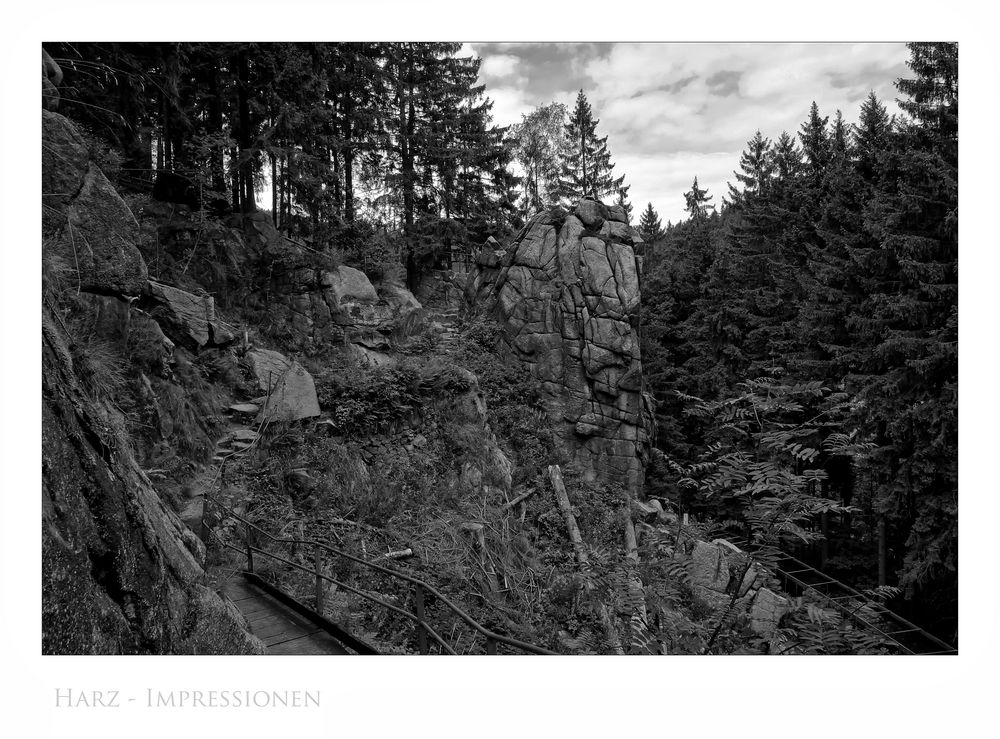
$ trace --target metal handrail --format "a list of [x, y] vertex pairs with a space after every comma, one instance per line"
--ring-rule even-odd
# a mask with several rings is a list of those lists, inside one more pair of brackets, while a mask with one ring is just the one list
[[223, 542], [227, 546], [247, 554], [249, 567], [252, 572], [252, 555], [254, 551], [333, 583], [347, 590], [400, 614], [416, 623], [422, 652], [426, 653], [424, 634], [429, 634], [444, 649], [451, 654], [456, 654], [423, 618], [423, 591], [431, 592], [436, 597], [467, 625], [487, 639], [487, 654], [496, 654], [496, 644], [502, 644], [531, 654], [552, 655], [556, 653], [538, 646], [493, 632], [478, 622], [433, 586], [419, 579], [366, 560], [317, 540], [278, 537], [253, 523], [207, 493], [204, 499], [215, 505], [246, 526], [248, 531], [253, 530], [275, 543], [313, 546], [411, 584], [415, 587], [417, 615], [350, 586], [320, 572], [319, 568], [312, 570], [253, 545], [249, 540], [245, 541], [246, 549], [242, 550]]
[[[802, 568], [789, 572], [777, 564], [773, 565], [778, 574], [787, 581], [791, 581], [803, 589], [814, 592], [847, 617], [876, 632], [899, 648], [910, 654], [957, 654], [956, 648], [865, 595], [854, 588], [828, 575], [775, 546], [781, 561], [790, 562]], [[931, 652], [915, 651], [893, 636], [896, 632], [887, 632], [860, 615], [859, 611], [865, 606], [872, 607], [881, 616], [904, 626], [910, 631], [916, 631], [924, 638], [941, 647], [941, 651]], [[861, 606], [853, 609], [839, 602], [837, 598], [817, 590], [819, 586], [834, 583], [840, 590], [845, 591], [853, 599], [861, 601]], [[819, 583], [809, 583], [794, 575], [801, 572], [811, 572], [827, 577], [826, 581]], [[731, 536], [728, 540], [735, 545], [744, 547], [745, 553], [752, 555], [749, 540]]]

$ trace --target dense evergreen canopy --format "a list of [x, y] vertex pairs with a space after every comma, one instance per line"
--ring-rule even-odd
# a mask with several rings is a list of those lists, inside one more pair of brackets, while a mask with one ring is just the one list
[[[873, 93], [862, 104], [857, 124], [849, 127], [838, 110], [832, 122], [812, 103], [796, 141], [785, 132], [773, 143], [759, 131], [747, 142], [720, 218], [708, 217], [706, 192], [696, 184], [685, 194], [690, 219], [669, 230], [644, 288], [645, 355], [651, 387], [659, 403], [659, 447], [673, 460], [695, 460], [718, 431], [702, 418], [685, 413], [693, 396], [714, 400], [741, 397], [740, 382], [766, 377], [792, 388], [815, 381], [839, 395], [837, 432], [861, 444], [849, 458], [827, 450], [805, 465], [827, 471], [827, 495], [855, 508], [832, 521], [818, 519], [830, 541], [811, 550], [828, 572], [861, 586], [899, 585], [905, 598], [897, 607], [910, 608], [946, 638], [955, 638], [957, 593], [957, 54], [953, 44], [910, 44], [912, 77], [897, 82], [904, 119], [893, 120]], [[652, 488], [696, 506], [675, 473], [661, 467], [653, 477]], [[786, 423], [806, 423], [809, 408], [789, 408]]]

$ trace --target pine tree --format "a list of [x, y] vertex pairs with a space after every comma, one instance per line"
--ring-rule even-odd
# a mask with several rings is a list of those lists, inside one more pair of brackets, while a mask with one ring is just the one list
[[644, 242], [648, 244], [652, 244], [661, 239], [665, 233], [662, 226], [660, 218], [650, 202], [647, 206], [642, 215], [638, 226], [638, 230]]
[[787, 131], [783, 131], [774, 144], [774, 155], [773, 159], [774, 165], [775, 182], [779, 192], [779, 197], [786, 195], [792, 190], [796, 179], [802, 171], [802, 152], [798, 147], [794, 139]]
[[775, 165], [771, 141], [764, 137], [758, 129], [753, 138], [748, 141], [740, 159], [740, 172], [733, 172], [743, 190], [738, 189], [729, 183], [729, 199], [735, 206], [745, 203], [747, 198], [760, 198], [766, 196], [774, 173]]
[[815, 101], [811, 104], [808, 120], [801, 126], [799, 136], [802, 143], [802, 153], [806, 164], [807, 170], [814, 181], [820, 179], [831, 154], [831, 143], [827, 129], [828, 117], [820, 117], [818, 107]]
[[704, 222], [714, 210], [714, 206], [709, 202], [713, 199], [706, 189], [699, 188], [697, 177], [695, 177], [690, 191], [684, 193], [686, 205], [685, 209], [689, 214], [690, 219], [696, 223]]
[[854, 141], [859, 173], [866, 182], [873, 182], [879, 169], [879, 159], [888, 149], [892, 123], [884, 105], [882, 105], [872, 90], [862, 105], [859, 116], [859, 120], [854, 129]]
[[560, 180], [558, 194], [564, 203], [569, 203], [581, 197], [588, 196], [601, 200], [617, 193], [622, 187], [624, 176], [616, 178], [612, 177], [614, 165], [611, 160], [606, 136], [598, 137], [596, 130], [599, 119], [594, 119], [591, 107], [582, 89], [578, 95], [575, 106], [568, 119], [565, 127]]
[[628, 190], [630, 189], [630, 185], [628, 186], [623, 186], [618, 189], [615, 205], [619, 206], [624, 210], [626, 218], [626, 222], [630, 224], [632, 219], [633, 207], [628, 200]]

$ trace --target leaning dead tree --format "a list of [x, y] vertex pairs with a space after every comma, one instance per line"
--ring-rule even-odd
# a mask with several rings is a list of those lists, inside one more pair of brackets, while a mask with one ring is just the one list
[[[577, 560], [583, 569], [588, 569], [590, 565], [586, 547], [581, 535], [562, 477], [560, 465], [550, 465], [548, 471], [556, 500], [565, 520], [569, 537], [573, 545]], [[600, 619], [604, 628], [606, 637], [616, 654], [623, 654], [620, 637], [605, 603], [601, 603], [599, 611]]]

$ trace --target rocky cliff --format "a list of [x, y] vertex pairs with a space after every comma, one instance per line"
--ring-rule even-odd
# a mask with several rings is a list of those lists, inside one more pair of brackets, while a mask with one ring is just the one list
[[[43, 55], [43, 210], [44, 264], [42, 354], [42, 532], [42, 584], [43, 652], [57, 654], [142, 653], [261, 653], [264, 645], [246, 631], [244, 620], [235, 607], [203, 584], [205, 547], [162, 500], [137, 461], [135, 445], [125, 429], [124, 398], [115, 396], [121, 368], [113, 358], [143, 336], [134, 368], [147, 359], [153, 379], [168, 383], [152, 370], [167, 373], [175, 344], [188, 339], [194, 347], [233, 340], [214, 321], [212, 300], [149, 283], [147, 267], [138, 248], [139, 228], [136, 218], [93, 160], [81, 134], [69, 120], [53, 111], [58, 102], [58, 67]], [[86, 334], [68, 328], [83, 314], [89, 322]], [[155, 398], [150, 378], [138, 371], [136, 381]], [[140, 296], [152, 313], [137, 308]], [[166, 410], [169, 392], [160, 396]]]
[[628, 226], [623, 210], [583, 198], [571, 213], [558, 207], [532, 217], [507, 251], [487, 245], [476, 257], [476, 266], [466, 285], [466, 297], [496, 316], [502, 325], [504, 342], [513, 357], [526, 364], [542, 389], [549, 414], [560, 422], [560, 434], [566, 448], [587, 479], [621, 483], [634, 492], [641, 487], [652, 431], [651, 398], [644, 391], [638, 332], [640, 300], [639, 272], [634, 246], [642, 242], [636, 231]]

